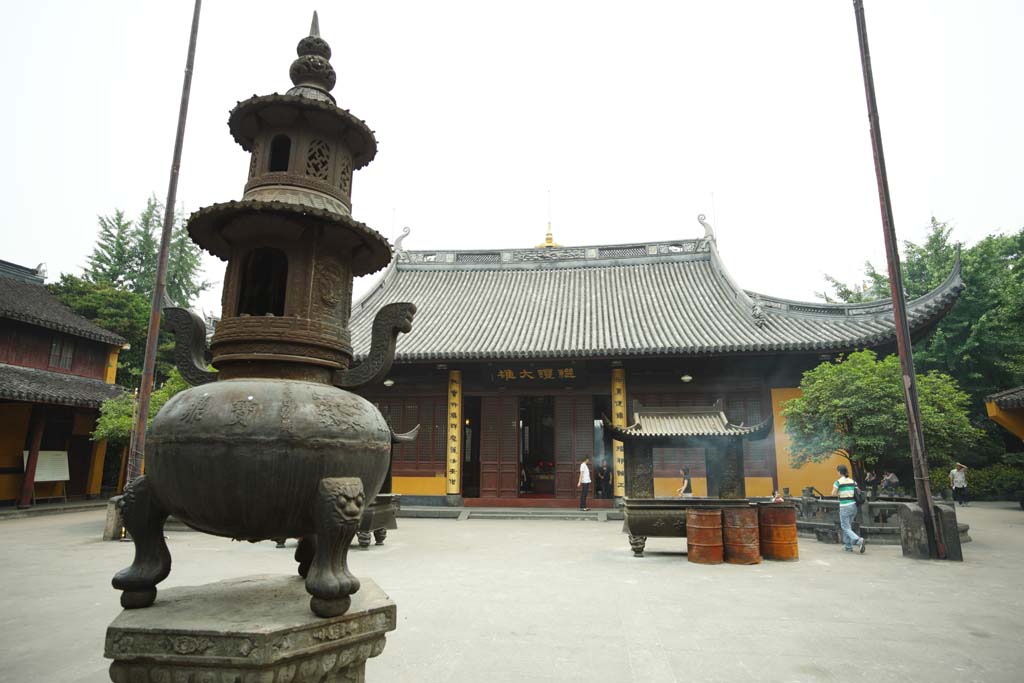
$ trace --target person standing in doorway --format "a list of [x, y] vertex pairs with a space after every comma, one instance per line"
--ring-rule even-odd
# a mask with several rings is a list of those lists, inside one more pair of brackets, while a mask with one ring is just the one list
[[601, 464], [596, 473], [597, 478], [596, 497], [601, 498], [611, 498], [611, 472], [606, 461], [602, 460]]
[[589, 457], [584, 457], [581, 462], [577, 486], [581, 491], [580, 504], [580, 510], [585, 511], [590, 510], [587, 506], [587, 497], [591, 479], [589, 464]]
[[682, 478], [682, 484], [677, 492], [682, 497], [692, 497], [692, 484], [688, 467], [683, 467], [680, 471]]
[[962, 506], [968, 505], [967, 495], [968, 491], [966, 477], [966, 466], [958, 462], [955, 467], [949, 474], [949, 480], [953, 495], [954, 500], [958, 502]]
[[854, 493], [857, 486], [855, 481], [849, 477], [849, 471], [846, 465], [840, 465], [836, 468], [840, 476], [834, 483], [831, 496], [838, 495], [840, 523], [845, 551], [852, 552], [854, 545], [858, 546], [861, 554], [865, 553], [865, 540], [852, 531], [852, 522], [857, 512], [857, 507]]

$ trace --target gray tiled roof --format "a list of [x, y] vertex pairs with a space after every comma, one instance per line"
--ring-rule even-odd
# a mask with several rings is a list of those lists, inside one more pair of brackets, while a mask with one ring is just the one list
[[[713, 238], [656, 243], [486, 251], [403, 251], [396, 243], [396, 258], [368, 294], [354, 306], [351, 325], [353, 345], [359, 355], [369, 349], [372, 318], [379, 308], [391, 302], [410, 301], [419, 308], [412, 332], [398, 338], [397, 361], [477, 359], [521, 359], [716, 354], [809, 350], [834, 351], [881, 345], [895, 339], [891, 303], [841, 304], [790, 301], [741, 290], [722, 265]], [[959, 259], [944, 284], [908, 305], [911, 329], [922, 330], [936, 323], [955, 302], [963, 287]]]
[[0, 399], [62, 405], [98, 408], [103, 401], [120, 395], [123, 391], [120, 386], [106, 383], [101, 380], [54, 372], [0, 363]]
[[1000, 408], [1004, 409], [1019, 408], [1024, 408], [1024, 385], [1022, 385], [986, 397], [986, 401], [993, 402]]
[[626, 428], [621, 428], [606, 424], [613, 438], [624, 440], [652, 438], [661, 439], [676, 437], [744, 437], [765, 434], [770, 426], [770, 419], [753, 426], [734, 425], [729, 423], [724, 413], [722, 403], [718, 401], [713, 406], [657, 408], [639, 408], [635, 414], [635, 423]]
[[48, 291], [44, 285], [0, 275], [0, 318], [7, 318], [118, 346], [125, 344], [124, 338], [99, 326], [74, 312]]

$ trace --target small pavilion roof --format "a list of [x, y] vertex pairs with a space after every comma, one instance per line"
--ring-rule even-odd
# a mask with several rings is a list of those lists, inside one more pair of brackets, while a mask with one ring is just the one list
[[1024, 384], [986, 397], [986, 401], [995, 403], [999, 408], [1004, 409], [1024, 408]]
[[9, 400], [72, 406], [98, 408], [103, 401], [116, 397], [125, 391], [120, 386], [103, 382], [102, 380], [55, 372], [0, 363], [0, 400]]
[[[354, 305], [351, 321], [352, 340], [358, 356], [369, 350], [373, 316], [386, 303], [409, 301], [419, 308], [412, 332], [398, 337], [397, 362], [422, 361], [599, 358], [789, 352], [793, 351], [834, 352], [877, 346], [896, 340], [891, 301], [850, 304], [793, 301], [744, 290], [729, 275], [718, 253], [713, 235], [677, 241], [572, 247], [459, 251], [406, 251], [400, 246], [405, 234], [396, 241], [396, 257], [370, 291]], [[959, 258], [944, 283], [907, 305], [911, 331], [918, 334], [934, 326], [956, 301], [964, 286]]]
[[637, 407], [635, 414], [635, 423], [625, 428], [614, 426], [605, 420], [605, 427], [615, 439], [624, 441], [635, 440], [667, 440], [681, 438], [759, 437], [765, 435], [770, 428], [772, 422], [770, 418], [756, 425], [748, 426], [731, 424], [725, 415], [722, 401], [718, 400], [712, 406], [670, 407]]

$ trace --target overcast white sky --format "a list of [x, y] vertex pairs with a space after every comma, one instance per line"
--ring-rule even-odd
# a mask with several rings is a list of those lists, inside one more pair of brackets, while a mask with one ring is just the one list
[[[338, 75], [335, 97], [378, 132], [378, 158], [353, 182], [354, 216], [393, 239], [408, 224], [410, 249], [528, 247], [544, 239], [549, 189], [555, 240], [566, 245], [665, 240], [703, 235], [695, 215], [707, 213], [726, 263], [741, 286], [777, 296], [812, 300], [825, 272], [854, 281], [868, 258], [883, 266], [884, 254], [852, 3], [848, 0], [655, 2], [343, 2], [206, 0], [203, 10], [178, 197], [188, 210], [241, 197], [249, 159], [227, 134], [226, 115], [236, 101], [289, 88], [288, 67], [315, 8]], [[96, 237], [96, 217], [119, 207], [136, 216], [150, 193], [165, 197], [192, 5], [191, 1], [31, 1], [7, 4], [0, 34], [4, 100], [0, 123], [15, 157], [0, 165], [0, 258], [29, 266], [46, 261], [52, 281], [61, 271], [79, 273]], [[956, 224], [955, 237], [970, 244], [990, 232], [1017, 230], [1024, 224], [1024, 128], [1019, 124], [1024, 106], [1024, 2], [867, 0], [868, 25], [897, 230], [901, 239], [920, 240], [932, 215]], [[208, 257], [206, 276], [218, 284], [200, 303], [206, 310], [218, 309], [223, 264]]]

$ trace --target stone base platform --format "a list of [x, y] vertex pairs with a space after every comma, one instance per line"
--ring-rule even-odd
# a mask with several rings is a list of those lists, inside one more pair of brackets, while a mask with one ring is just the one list
[[372, 580], [361, 578], [361, 589], [353, 595], [350, 609], [344, 615], [324, 619], [312, 614], [302, 578], [273, 575], [238, 578], [207, 585], [161, 590], [150, 608], [123, 611], [106, 629], [105, 656], [111, 659], [110, 678], [116, 683], [333, 683], [365, 681], [365, 661], [383, 652], [386, 633], [396, 628], [396, 605]]

